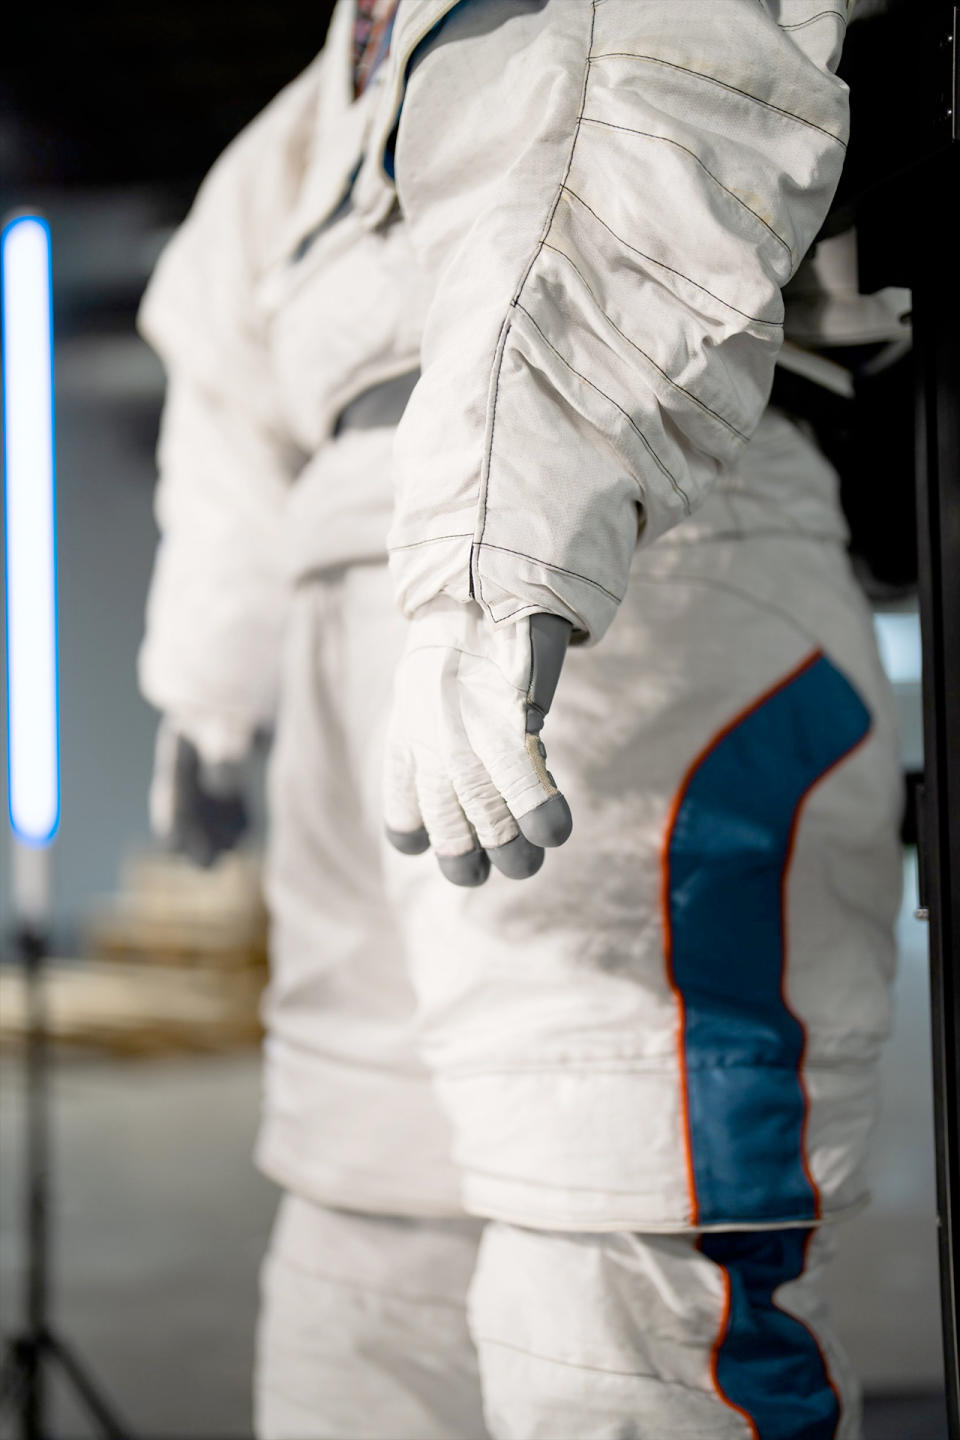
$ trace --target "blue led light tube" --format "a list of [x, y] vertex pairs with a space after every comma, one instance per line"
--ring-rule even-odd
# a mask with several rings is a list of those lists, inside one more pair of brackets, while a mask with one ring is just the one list
[[8, 772], [10, 820], [17, 839], [29, 846], [46, 847], [56, 835], [60, 813], [57, 652], [55, 493], [51, 270], [49, 225], [40, 217], [23, 214], [8, 221], [0, 236], [0, 275], [2, 282], [3, 421]]

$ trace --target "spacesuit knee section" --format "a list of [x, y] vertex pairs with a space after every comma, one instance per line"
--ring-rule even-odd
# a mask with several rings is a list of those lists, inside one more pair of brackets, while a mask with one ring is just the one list
[[425, 1221], [331, 1209], [288, 1194], [283, 1200], [262, 1276], [263, 1303], [258, 1331], [255, 1385], [256, 1433], [261, 1440], [395, 1440], [399, 1434], [425, 1440], [484, 1440], [476, 1357], [464, 1321], [465, 1294], [474, 1263], [480, 1225], [469, 1221]]
[[633, 1233], [566, 1234], [494, 1224], [487, 1226], [470, 1297], [470, 1324], [480, 1358], [488, 1428], [496, 1440], [618, 1435], [629, 1440], [698, 1435], [724, 1440], [777, 1436], [777, 1440], [857, 1440], [858, 1398], [844, 1358], [827, 1331], [812, 1281], [823, 1259], [823, 1237], [807, 1228], [658, 1236]]

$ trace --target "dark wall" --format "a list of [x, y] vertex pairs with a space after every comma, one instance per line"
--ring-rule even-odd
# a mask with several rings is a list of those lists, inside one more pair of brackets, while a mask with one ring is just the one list
[[71, 5], [34, 4], [18, 7], [18, 32], [14, 42], [7, 29], [0, 59], [0, 172], [3, 188], [160, 184], [191, 189], [232, 136], [322, 48], [333, 0], [318, 0], [312, 5], [250, 0], [128, 0], [124, 3], [78, 1]]

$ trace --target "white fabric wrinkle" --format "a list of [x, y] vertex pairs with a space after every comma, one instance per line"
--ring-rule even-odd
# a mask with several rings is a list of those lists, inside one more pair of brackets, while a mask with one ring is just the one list
[[[411, 554], [425, 514], [477, 508], [471, 589], [496, 622], [531, 613], [540, 599], [537, 571], [553, 574], [565, 617], [597, 639], [615, 612], [583, 594], [584, 579], [622, 596], [636, 524], [636, 495], [598, 481], [605, 464], [602, 440], [610, 437], [645, 491], [643, 543], [652, 543], [705, 497], [718, 463], [732, 460], [738, 438], [755, 428], [769, 389], [783, 312], [779, 290], [819, 224], [839, 172], [846, 112], [846, 89], [751, 5], [697, 7], [696, 16], [610, 2], [603, 7], [595, 37], [586, 33], [587, 12], [550, 4], [523, 24], [531, 80], [506, 92], [495, 64], [498, 10], [491, 4], [491, 30], [478, 36], [452, 11], [440, 42], [424, 52], [408, 81], [397, 146], [398, 193], [421, 261], [437, 279], [425, 340], [423, 377], [402, 425], [398, 445], [398, 506], [391, 536], [400, 601], [409, 615], [429, 597], [429, 561]], [[475, 93], [458, 102], [468, 156], [444, 187], [445, 148], [431, 150], [428, 169], [416, 163], [417, 135], [470, 45]], [[546, 463], [533, 437], [566, 429], [573, 422], [594, 431], [595, 464], [584, 467], [576, 444], [565, 461]], [[644, 331], [622, 323], [638, 273], [658, 270], [664, 310], [636, 307]], [[588, 476], [598, 504], [569, 510], [564, 471]], [[512, 265], [520, 266], [513, 310], [498, 317], [488, 298], [507, 282]], [[466, 326], [470, 291], [482, 274], [486, 308], [478, 326]], [[662, 409], [672, 414], [676, 450], [664, 454]], [[487, 211], [495, 194], [512, 235]], [[468, 113], [482, 94], [486, 101], [483, 125]], [[520, 249], [523, 226], [529, 226], [532, 261]], [[502, 557], [512, 550], [527, 558], [511, 570]], [[526, 366], [512, 364], [519, 343], [529, 356]], [[533, 331], [519, 339], [521, 306]], [[435, 415], [454, 418], [434, 437]], [[543, 77], [557, 76], [553, 90], [536, 90]], [[612, 341], [610, 321], [620, 328], [623, 344]], [[512, 141], [501, 115], [514, 114]], [[606, 398], [606, 413], [583, 391]], [[445, 553], [443, 585], [455, 556]], [[584, 231], [586, 206], [597, 218]], [[614, 532], [630, 534], [626, 551]], [[562, 56], [566, 90], [556, 70]], [[721, 418], [709, 423], [703, 405]]]

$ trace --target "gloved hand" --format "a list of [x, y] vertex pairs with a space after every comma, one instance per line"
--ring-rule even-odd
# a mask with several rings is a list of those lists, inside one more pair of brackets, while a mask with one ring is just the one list
[[432, 844], [443, 874], [456, 885], [475, 886], [487, 880], [491, 862], [511, 879], [531, 876], [543, 865], [544, 847], [561, 845], [573, 829], [569, 808], [546, 767], [546, 750], [539, 735], [558, 682], [571, 631], [568, 621], [543, 613], [495, 626], [475, 603], [437, 597], [411, 620], [406, 649], [397, 669], [385, 775], [385, 815], [388, 839], [402, 853], [419, 854]]
[[200, 867], [209, 868], [225, 853], [233, 849], [248, 827], [248, 815], [245, 797], [246, 767], [242, 760], [207, 761], [202, 758], [196, 746], [168, 720], [162, 720], [158, 731], [153, 778], [150, 793], [150, 818], [153, 832], [169, 849], [187, 856]]

